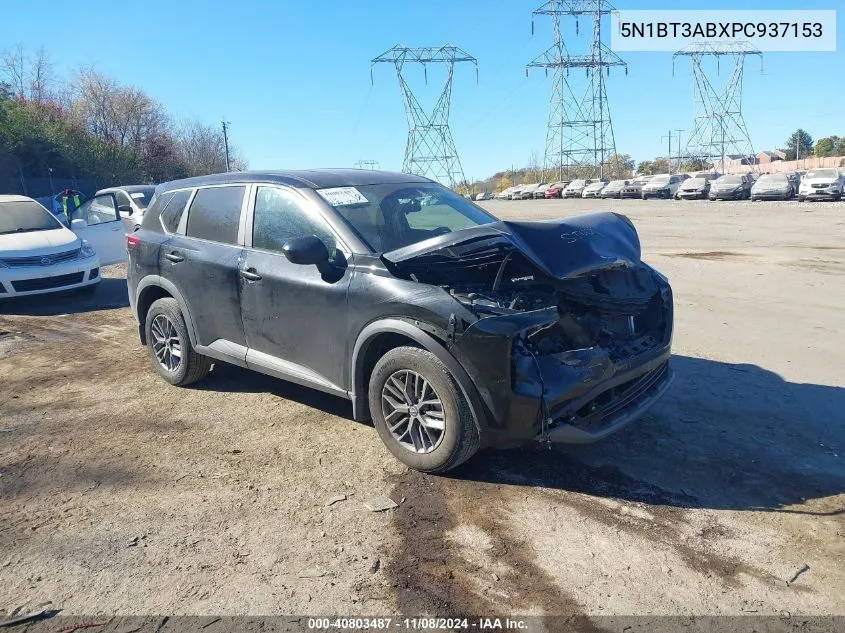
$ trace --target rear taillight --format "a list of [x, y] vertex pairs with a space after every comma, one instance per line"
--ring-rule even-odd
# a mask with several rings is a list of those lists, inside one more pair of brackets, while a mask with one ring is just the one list
[[127, 237], [127, 250], [132, 250], [140, 243], [140, 239], [135, 235], [129, 234]]

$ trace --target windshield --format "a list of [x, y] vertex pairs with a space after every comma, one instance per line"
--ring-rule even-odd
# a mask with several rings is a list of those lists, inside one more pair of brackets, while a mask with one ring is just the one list
[[758, 182], [764, 183], [779, 182], [788, 182], [787, 174], [765, 174], [759, 177]]
[[628, 181], [622, 180], [614, 180], [616, 181], [611, 181], [607, 186], [607, 188], [619, 188], [628, 184]]
[[682, 186], [684, 188], [696, 188], [701, 187], [705, 185], [707, 181], [703, 178], [692, 178], [685, 181]]
[[809, 171], [804, 178], [825, 178], [834, 179], [838, 178], [838, 172], [833, 169], [822, 169], [818, 170]]
[[587, 189], [599, 189], [603, 187], [604, 187], [605, 183], [599, 182], [594, 182], [596, 183], [592, 183], [587, 186]]
[[651, 184], [665, 184], [669, 182], [670, 178], [669, 176], [656, 176], [654, 177], [648, 181]]
[[317, 191], [372, 250], [377, 253], [389, 251], [413, 244], [435, 236], [498, 221], [479, 207], [454, 192], [436, 184], [392, 183], [388, 184], [322, 189]]
[[743, 181], [741, 176], [735, 175], [730, 175], [726, 176], [723, 176], [716, 181], [720, 184], [741, 184]]
[[58, 220], [43, 207], [34, 201], [14, 201], [0, 203], [0, 234], [22, 233], [36, 231], [52, 230], [63, 227]]
[[577, 179], [572, 181], [569, 185], [570, 188], [580, 187], [584, 187], [585, 185], [585, 180], [581, 179]]
[[146, 209], [149, 205], [155, 191], [155, 186], [149, 186], [151, 187], [130, 191], [128, 192], [134, 203], [141, 209]]

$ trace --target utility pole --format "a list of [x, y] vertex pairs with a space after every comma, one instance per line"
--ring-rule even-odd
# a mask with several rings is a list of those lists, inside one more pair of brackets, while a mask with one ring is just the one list
[[[672, 131], [670, 128], [668, 135], [668, 146], [667, 163], [668, 172], [671, 176], [671, 159], [672, 135]], [[667, 138], [665, 135], [660, 138], [662, 139]]]
[[228, 137], [227, 133], [230, 122], [222, 121], [222, 127], [224, 139], [225, 153], [226, 171], [229, 172], [230, 170], [230, 159], [229, 152]]
[[676, 129], [678, 142], [678, 156], [677, 173], [681, 173], [681, 135], [686, 129]]

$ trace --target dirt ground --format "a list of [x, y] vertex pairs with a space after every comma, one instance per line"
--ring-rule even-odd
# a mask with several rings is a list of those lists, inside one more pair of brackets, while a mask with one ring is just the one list
[[[676, 293], [675, 386], [645, 418], [597, 445], [485, 452], [446, 477], [411, 473], [390, 457], [371, 426], [352, 421], [348, 402], [223, 364], [194, 388], [178, 389], [157, 378], [136, 336], [121, 268], [111, 268], [94, 298], [55, 296], [0, 304], [0, 616], [18, 606], [50, 600], [67, 614], [568, 614], [845, 614], [845, 260], [845, 204], [555, 201], [484, 203], [503, 219], [562, 217], [601, 208], [626, 212], [640, 229], [644, 259], [668, 275]], [[387, 494], [401, 505], [383, 513], [369, 512], [363, 502]], [[810, 567], [794, 581], [787, 582], [804, 564]]]

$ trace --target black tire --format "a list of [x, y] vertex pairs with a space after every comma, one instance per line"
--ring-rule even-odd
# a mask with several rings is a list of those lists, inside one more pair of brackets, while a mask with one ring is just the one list
[[[382, 441], [396, 458], [410, 468], [426, 473], [441, 473], [457, 467], [475, 454], [480, 446], [480, 439], [469, 407], [454, 378], [443, 363], [429, 351], [412, 347], [398, 347], [387, 352], [376, 364], [371, 374], [368, 394], [370, 410], [375, 427]], [[382, 405], [382, 390], [388, 380], [396, 371], [409, 370], [417, 373], [430, 383], [442, 403], [443, 416], [445, 421], [441, 439], [429, 453], [418, 453], [404, 447], [391, 433], [385, 420]]]
[[[167, 297], [158, 300], [153, 303], [147, 313], [145, 324], [145, 330], [148, 352], [154, 367], [159, 375], [171, 384], [178, 386], [186, 386], [205, 378], [211, 370], [213, 362], [210, 358], [198, 354], [192, 346], [185, 321], [178, 304], [175, 299]], [[181, 357], [178, 365], [172, 370], [168, 370], [159, 360], [154, 350], [153, 323], [158, 315], [165, 317], [174, 327], [178, 340]]]

